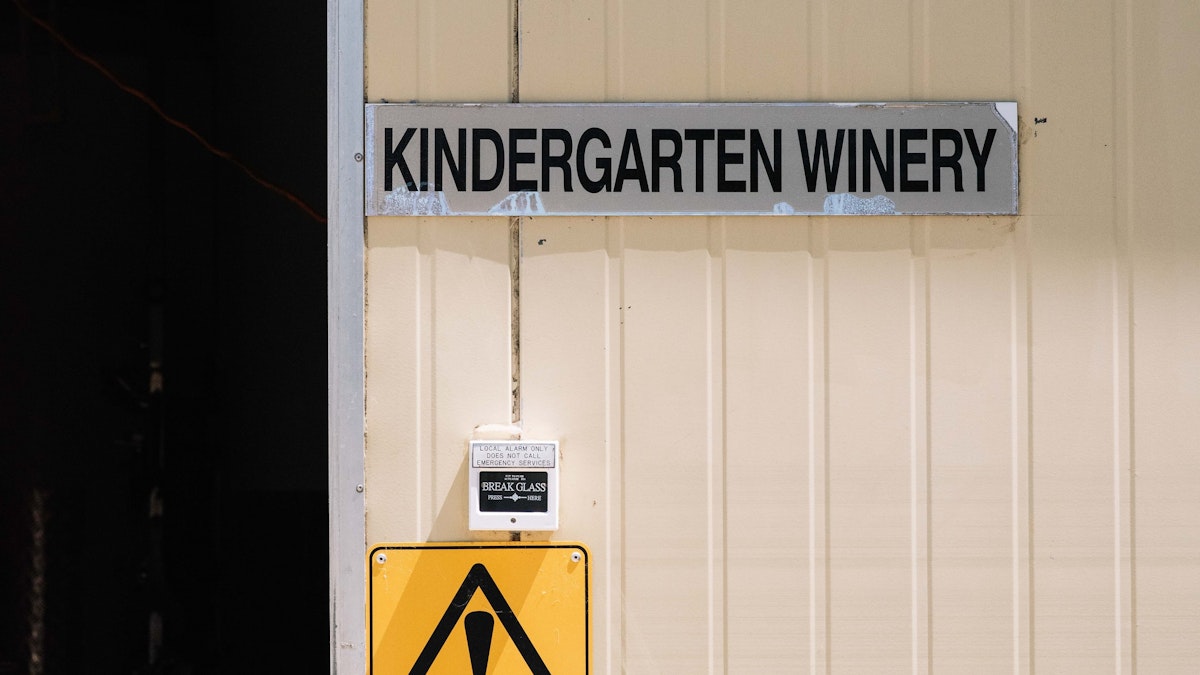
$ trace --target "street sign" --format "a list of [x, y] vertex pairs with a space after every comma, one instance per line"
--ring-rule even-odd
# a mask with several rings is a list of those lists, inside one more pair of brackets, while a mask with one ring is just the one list
[[365, 207], [367, 216], [537, 215], [835, 215], [1016, 214], [1018, 206], [1017, 103], [983, 102], [804, 103], [366, 104]]
[[579, 543], [512, 543], [438, 543], [382, 544], [372, 549], [369, 559], [368, 613], [371, 675], [456, 675], [494, 673], [531, 673], [535, 675], [588, 673], [590, 668], [588, 551]]

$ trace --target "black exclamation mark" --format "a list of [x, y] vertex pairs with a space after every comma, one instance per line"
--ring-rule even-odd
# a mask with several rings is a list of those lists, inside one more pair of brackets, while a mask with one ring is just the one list
[[491, 645], [494, 622], [493, 616], [489, 613], [484, 611], [477, 611], [468, 614], [465, 618], [464, 623], [473, 675], [486, 675]]

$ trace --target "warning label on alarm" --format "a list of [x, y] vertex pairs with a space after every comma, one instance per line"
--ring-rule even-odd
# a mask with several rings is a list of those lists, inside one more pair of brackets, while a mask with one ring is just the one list
[[552, 443], [492, 442], [471, 442], [471, 468], [554, 468], [556, 464], [556, 446]]

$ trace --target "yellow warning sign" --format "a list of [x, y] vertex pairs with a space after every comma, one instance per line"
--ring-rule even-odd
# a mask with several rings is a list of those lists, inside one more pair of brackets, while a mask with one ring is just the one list
[[515, 543], [382, 544], [372, 549], [369, 560], [368, 624], [371, 674], [472, 675], [522, 673], [566, 675], [589, 673], [588, 550], [580, 543]]

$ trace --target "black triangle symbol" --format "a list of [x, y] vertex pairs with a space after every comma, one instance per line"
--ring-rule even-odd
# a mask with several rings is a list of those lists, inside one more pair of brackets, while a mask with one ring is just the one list
[[426, 675], [476, 590], [482, 591], [533, 675], [551, 675], [549, 671], [513, 611], [484, 565], [477, 562], [469, 571], [410, 671], [410, 675]]

